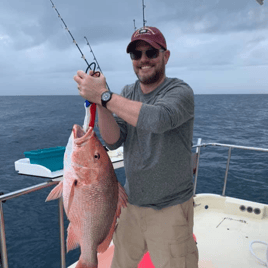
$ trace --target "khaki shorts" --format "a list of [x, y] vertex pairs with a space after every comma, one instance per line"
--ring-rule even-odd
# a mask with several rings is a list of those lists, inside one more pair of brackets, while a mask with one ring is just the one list
[[184, 203], [159, 210], [155, 210], [151, 208], [140, 207], [128, 204], [127, 208], [122, 209], [117, 228], [114, 234], [113, 240], [115, 247], [114, 255], [111, 268], [136, 268], [144, 255], [148, 250], [155, 268], [198, 268], [198, 250], [195, 242], [193, 238], [193, 198], [192, 198]]

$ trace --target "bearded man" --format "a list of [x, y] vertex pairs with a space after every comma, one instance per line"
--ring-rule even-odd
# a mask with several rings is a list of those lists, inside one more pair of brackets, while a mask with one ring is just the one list
[[190, 86], [180, 79], [166, 77], [165, 71], [170, 55], [165, 39], [160, 30], [154, 27], [143, 27], [133, 33], [131, 40], [127, 47], [134, 69], [138, 79], [135, 83], [124, 87], [120, 95], [107, 91], [105, 76], [95, 77], [92, 72], [88, 75], [82, 71], [78, 71], [74, 79], [78, 84], [80, 95], [89, 101], [97, 104], [98, 110], [98, 123], [101, 135], [108, 148], [112, 150], [124, 145], [124, 161], [126, 177], [125, 189], [128, 195], [128, 206], [122, 210], [113, 240], [115, 249], [112, 268], [135, 268], [148, 250], [152, 261], [156, 268], [198, 268], [198, 251], [193, 236], [193, 176], [191, 162], [191, 150], [193, 133], [194, 111], [194, 94]]

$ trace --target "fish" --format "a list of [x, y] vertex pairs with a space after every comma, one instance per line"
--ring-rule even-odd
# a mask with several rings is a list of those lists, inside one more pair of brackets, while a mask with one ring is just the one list
[[64, 155], [64, 170], [63, 179], [49, 194], [46, 201], [57, 199], [63, 196], [63, 203], [65, 212], [70, 223], [67, 230], [67, 252], [80, 246], [81, 252], [76, 268], [97, 268], [98, 264], [97, 253], [104, 253], [109, 246], [114, 232], [117, 226], [117, 219], [119, 218], [122, 208], [127, 206], [127, 195], [124, 189], [118, 181], [111, 161], [106, 150], [97, 137], [92, 127], [88, 127], [86, 133], [81, 126], [74, 124]]

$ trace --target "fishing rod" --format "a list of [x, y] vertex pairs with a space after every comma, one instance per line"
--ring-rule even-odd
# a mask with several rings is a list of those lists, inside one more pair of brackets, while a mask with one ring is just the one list
[[100, 71], [102, 73], [100, 66], [98, 62], [92, 49], [90, 45], [86, 36], [83, 37], [86, 39], [87, 43], [88, 47], [89, 45], [90, 51], [93, 55], [95, 62], [96, 60], [97, 66], [97, 67]]
[[147, 22], [145, 19], [145, 13], [144, 10], [145, 12], [145, 7], [146, 7], [144, 3], [144, 0], [142, 0], [143, 10], [143, 27], [145, 27], [145, 23]]
[[86, 74], [90, 68], [91, 71], [92, 69], [91, 67], [93, 66], [93, 75], [95, 75], [100, 76], [100, 72], [94, 70], [96, 70], [96, 62], [91, 62], [93, 63], [89, 64], [84, 55], [79, 46], [75, 40], [73, 36], [67, 26], [65, 22], [61, 16], [59, 12], [52, 1], [53, 0], [50, 0], [51, 4], [52, 4], [52, 8], [54, 8], [57, 13], [59, 18], [60, 18], [64, 25], [66, 30], [67, 30], [73, 41], [73, 42], [76, 46], [80, 52], [82, 56], [82, 57], [85, 61], [88, 66], [86, 70]]
[[[147, 20], [145, 20], [145, 11], [146, 5], [144, 4], [144, 0], [142, 0], [143, 15], [143, 27], [145, 27], [145, 25], [147, 22]], [[261, 5], [265, 4], [264, 3], [264, 0], [255, 0]], [[134, 32], [136, 29], [135, 22], [135, 18], [133, 21], [134, 21]]]
[[[86, 36], [83, 37], [86, 39], [87, 43], [88, 47], [89, 45], [90, 51], [93, 55], [93, 57], [96, 63], [97, 63], [97, 68], [101, 71], [99, 72], [103, 73], [97, 60], [97, 58], [96, 58], [92, 48], [91, 47], [88, 40]], [[110, 91], [109, 87], [106, 81], [106, 86], [109, 91]]]
[[135, 19], [133, 19], [134, 25], [134, 30], [135, 32], [137, 28], [136, 27], [135, 23]]
[[[143, 15], [143, 28], [145, 28], [145, 25], [147, 21], [145, 19], [145, 9], [146, 5], [144, 4], [144, 0], [142, 0]], [[136, 29], [135, 19], [133, 19], [134, 25], [134, 31], [136, 31], [137, 27]]]
[[[93, 70], [93, 75], [101, 76], [99, 71], [96, 71], [96, 62], [91, 62], [93, 63], [89, 64], [81, 50], [67, 26], [60, 14], [59, 12], [52, 1], [53, 0], [50, 0], [51, 4], [52, 4], [52, 8], [54, 8], [57, 13], [59, 18], [60, 18], [64, 25], [66, 30], [67, 30], [71, 37], [74, 43], [80, 52], [83, 58], [88, 66], [85, 72], [87, 73], [89, 69], [92, 70]], [[88, 126], [94, 128], [96, 115], [96, 104], [94, 103], [93, 102], [92, 106], [90, 102], [86, 100], [84, 104], [84, 106], [87, 112], [87, 108], [90, 106], [90, 115], [91, 113], [90, 119], [88, 123]], [[91, 68], [93, 65], [93, 69]]]

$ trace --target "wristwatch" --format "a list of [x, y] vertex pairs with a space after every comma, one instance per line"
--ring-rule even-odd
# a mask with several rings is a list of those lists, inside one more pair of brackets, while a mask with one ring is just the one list
[[101, 96], [101, 100], [102, 106], [106, 108], [106, 104], [111, 100], [112, 96], [113, 93], [109, 91], [104, 91], [106, 92], [103, 92]]

